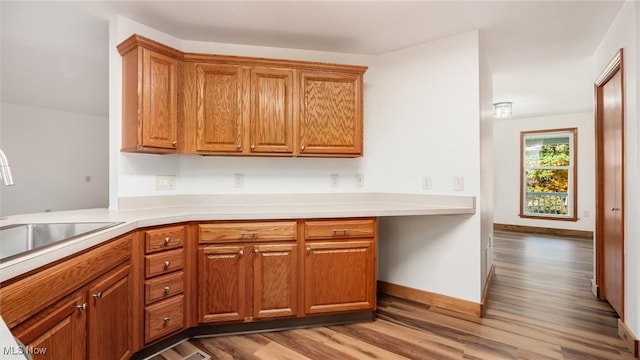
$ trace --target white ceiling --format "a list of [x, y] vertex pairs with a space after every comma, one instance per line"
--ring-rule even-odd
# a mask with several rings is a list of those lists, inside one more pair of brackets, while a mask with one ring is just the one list
[[514, 113], [519, 116], [590, 110], [592, 98], [592, 71], [589, 59], [623, 4], [622, 0], [599, 1], [477, 1], [124, 1], [46, 2], [0, 1], [1, 31], [1, 100], [5, 102], [102, 115], [107, 116], [108, 109], [108, 20], [116, 13], [182, 39], [318, 50], [375, 55], [478, 29], [482, 38], [482, 46], [491, 61], [494, 74], [494, 97], [496, 101], [514, 101]]

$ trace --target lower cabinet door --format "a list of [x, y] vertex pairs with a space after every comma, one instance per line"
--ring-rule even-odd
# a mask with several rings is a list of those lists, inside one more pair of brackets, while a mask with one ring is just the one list
[[375, 256], [374, 241], [365, 240], [357, 241], [346, 241], [307, 242], [305, 260], [305, 313], [312, 314], [359, 310], [375, 310]]
[[271, 245], [254, 245], [253, 250], [254, 255], [253, 278], [253, 312], [255, 318], [266, 318], [294, 316], [297, 311], [298, 282], [297, 259], [297, 246], [293, 244], [275, 244]]
[[86, 359], [86, 342], [85, 331], [87, 306], [81, 293], [70, 298], [60, 301], [12, 330], [15, 336], [24, 344], [25, 348], [9, 349], [13, 353], [30, 354], [34, 360], [54, 360], [58, 359], [81, 360]]
[[126, 265], [113, 270], [89, 288], [87, 297], [89, 305], [88, 314], [88, 349], [89, 359], [97, 360], [108, 359], [129, 359], [132, 354], [132, 321], [130, 301], [130, 266]]
[[201, 247], [198, 251], [198, 318], [200, 323], [244, 320], [246, 315], [246, 272], [247, 264], [246, 260], [248, 247], [244, 246], [212, 246]]

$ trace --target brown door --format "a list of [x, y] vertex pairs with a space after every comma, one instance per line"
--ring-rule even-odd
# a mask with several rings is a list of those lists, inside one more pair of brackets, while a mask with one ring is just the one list
[[624, 321], [624, 210], [623, 205], [624, 183], [623, 176], [624, 172], [623, 155], [623, 94], [622, 49], [605, 70], [596, 83], [596, 117], [597, 189], [596, 256], [597, 282], [600, 288], [600, 297], [606, 299]]

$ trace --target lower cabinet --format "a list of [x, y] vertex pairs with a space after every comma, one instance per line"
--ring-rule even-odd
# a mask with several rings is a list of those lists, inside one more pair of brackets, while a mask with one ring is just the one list
[[204, 246], [199, 249], [198, 266], [198, 318], [200, 323], [220, 322], [295, 316], [297, 312], [298, 280], [297, 244], [258, 244], [256, 245], [212, 245]]
[[375, 309], [375, 263], [374, 242], [370, 240], [357, 241], [314, 242], [306, 244], [305, 270], [305, 314], [316, 314], [347, 311]]
[[47, 309], [16, 328], [12, 329], [13, 335], [32, 350], [34, 359], [58, 359], [81, 360], [86, 359], [86, 310], [86, 304], [84, 294], [78, 293], [52, 305]]
[[32, 350], [33, 359], [79, 359], [129, 359], [133, 353], [132, 346], [130, 292], [130, 265], [124, 265], [113, 270], [89, 285], [49, 307], [12, 329], [13, 334], [25, 345]]

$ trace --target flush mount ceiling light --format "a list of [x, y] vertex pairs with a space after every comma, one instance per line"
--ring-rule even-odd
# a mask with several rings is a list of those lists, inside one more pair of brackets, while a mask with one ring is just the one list
[[512, 102], [499, 102], [493, 104], [494, 109], [493, 113], [493, 117], [496, 118], [504, 118], [508, 117], [512, 115]]

